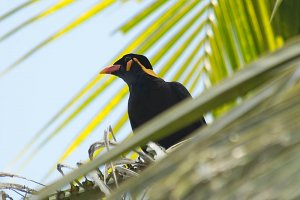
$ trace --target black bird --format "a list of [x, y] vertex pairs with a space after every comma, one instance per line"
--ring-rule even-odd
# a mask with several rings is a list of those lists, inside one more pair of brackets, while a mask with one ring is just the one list
[[[127, 54], [117, 61], [114, 64], [103, 69], [99, 74], [111, 74], [120, 77], [126, 82], [129, 87], [130, 95], [128, 103], [128, 114], [133, 131], [138, 127], [167, 109], [187, 98], [190, 98], [191, 96], [187, 89], [179, 82], [167, 82], [157, 76], [154, 72], [151, 64], [146, 56], [135, 54]], [[181, 141], [185, 137], [191, 133], [196, 129], [206, 124], [206, 123], [203, 117], [202, 119], [170, 135], [155, 142], [167, 149], [171, 146]]]

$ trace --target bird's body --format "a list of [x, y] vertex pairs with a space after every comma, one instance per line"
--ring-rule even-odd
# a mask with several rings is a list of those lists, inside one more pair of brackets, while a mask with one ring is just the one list
[[[191, 96], [187, 89], [181, 84], [177, 82], [167, 82], [148, 71], [143, 68], [144, 67], [152, 71], [152, 66], [148, 60], [143, 63], [143, 59], [147, 58], [143, 56], [134, 54], [129, 54], [132, 59], [128, 61], [128, 54], [115, 63], [127, 66], [124, 72], [120, 71], [121, 74], [116, 73], [116, 75], [122, 78], [126, 82], [129, 87], [130, 94], [128, 104], [128, 114], [133, 131], [140, 126], [164, 111], [185, 99], [191, 97]], [[196, 129], [206, 124], [204, 118], [170, 135], [155, 142], [164, 147], [167, 148], [181, 141], [185, 137], [186, 137]], [[150, 64], [150, 67], [144, 66]], [[134, 68], [130, 65], [136, 66]], [[132, 73], [129, 75], [126, 73]]]
[[[128, 103], [128, 112], [131, 125], [132, 129], [134, 130], [143, 124], [156, 116], [171, 107], [175, 105], [186, 98], [191, 97], [185, 87], [179, 83], [175, 82], [166, 82], [162, 79], [153, 77], [154, 78], [149, 77], [145, 80], [140, 80], [130, 86], [130, 95]], [[194, 130], [198, 128], [206, 122], [202, 120], [188, 127], [170, 135], [157, 141], [156, 142], [165, 148], [168, 148], [173, 145], [179, 142], [190, 133]]]

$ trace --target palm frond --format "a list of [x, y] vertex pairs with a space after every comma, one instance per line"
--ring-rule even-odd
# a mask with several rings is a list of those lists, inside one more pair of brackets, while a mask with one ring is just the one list
[[39, 1], [40, 0], [29, 0], [31, 1], [27, 1], [19, 5], [0, 16], [0, 22], [11, 16], [12, 16], [17, 13], [21, 11], [23, 9]]
[[[300, 2], [296, 0], [286, 1], [282, 1], [280, 4], [280, 0], [276, 0], [275, 5], [274, 4], [274, 0], [269, 2], [270, 6], [273, 11], [274, 14], [271, 22], [274, 30], [275, 34], [280, 36], [287, 40], [300, 34], [300, 21], [295, 19], [300, 19], [300, 13], [295, 11], [300, 9]], [[293, 25], [291, 25], [291, 22], [293, 22]]]
[[[27, 20], [0, 37], [0, 42], [10, 37], [25, 27], [39, 20], [48, 16], [49, 15], [54, 13], [75, 2], [74, 0], [63, 0], [57, 3], [45, 10], [33, 17]], [[21, 5], [21, 8], [25, 8], [24, 7], [36, 2], [38, 1], [36, 0], [34, 1], [30, 1], [26, 3], [28, 4]], [[20, 8], [18, 7], [14, 10], [3, 16], [10, 14], [10, 15], [20, 10]]]
[[[42, 48], [73, 29], [80, 25], [94, 16], [103, 10], [111, 5], [116, 2], [113, 0], [109, 0], [105, 1], [102, 1], [97, 4], [91, 8], [69, 24], [63, 28], [47, 38], [31, 49], [13, 63], [5, 68], [4, 70], [0, 71], [0, 77], [4, 75], [16, 67], [35, 53]], [[33, 18], [11, 31], [2, 37], [1, 37], [0, 41], [3, 40], [19, 30], [25, 26], [30, 24], [35, 21], [48, 15], [68, 5], [73, 2], [75, 1], [73, 0], [63, 0], [57, 4]]]

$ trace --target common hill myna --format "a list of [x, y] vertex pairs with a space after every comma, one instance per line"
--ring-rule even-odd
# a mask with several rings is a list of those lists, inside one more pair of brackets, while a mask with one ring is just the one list
[[[130, 94], [128, 104], [128, 113], [133, 133], [135, 129], [167, 109], [187, 98], [191, 98], [191, 96], [187, 89], [179, 82], [167, 82], [157, 76], [153, 70], [151, 63], [145, 56], [136, 54], [127, 54], [117, 61], [114, 64], [103, 69], [99, 74], [112, 74], [124, 80], [128, 86]], [[196, 129], [206, 124], [205, 120], [202, 116], [202, 119], [182, 129], [156, 141], [160, 145], [166, 149], [182, 140]]]

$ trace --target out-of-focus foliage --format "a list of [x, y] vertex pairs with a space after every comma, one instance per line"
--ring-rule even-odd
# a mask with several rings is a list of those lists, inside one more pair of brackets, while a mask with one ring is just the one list
[[[277, 5], [278, 6], [274, 7], [274, 11], [271, 21], [272, 19], [271, 23], [274, 29], [276, 35], [278, 35], [284, 38], [284, 39], [288, 39], [299, 34], [300, 32], [300, 12], [294, 12], [298, 10], [300, 10], [300, 2], [297, 0], [276, 0], [275, 6], [277, 3]], [[270, 5], [273, 7], [273, 4]], [[275, 0], [272, 1], [275, 2]]]
[[[171, 70], [175, 72], [170, 79], [183, 82], [192, 93], [199, 89], [204, 81], [207, 88], [218, 83], [260, 56], [268, 52], [273, 51], [284, 44], [285, 40], [298, 33], [293, 24], [289, 23], [288, 14], [281, 14], [289, 9], [289, 13], [296, 17], [299, 16], [298, 8], [292, 4], [300, 5], [296, 0], [286, 5], [287, 1], [279, 2], [271, 25], [270, 21], [272, 11], [275, 5], [275, 1], [263, 0], [248, 1], [214, 0], [192, 1], [167, 1], [153, 1], [149, 7], [141, 11], [123, 26], [118, 29], [125, 34], [134, 32], [139, 24], [148, 23], [147, 27], [141, 32], [137, 34], [135, 39], [128, 44], [116, 57], [120, 56], [125, 53], [133, 52], [146, 54], [154, 49], [158, 49], [150, 58], [158, 74], [164, 78]], [[44, 126], [22, 150], [16, 160], [25, 155], [29, 150], [33, 152], [25, 162], [29, 162], [33, 157], [51, 138], [60, 133], [66, 126], [70, 126], [76, 117], [98, 97], [103, 97], [106, 101], [103, 107], [99, 107], [98, 113], [85, 127], [81, 127], [81, 131], [77, 133], [77, 138], [69, 146], [59, 160], [62, 161], [70, 155], [82, 142], [90, 134], [97, 128], [102, 121], [112, 113], [124, 99], [129, 91], [124, 87], [114, 91], [114, 99], [108, 99], [104, 97], [105, 92], [113, 89], [108, 87], [115, 82], [113, 77], [105, 77], [101, 76], [94, 79], [81, 91]], [[60, 30], [32, 49], [10, 66], [5, 69], [2, 74], [8, 72], [41, 48], [57, 39], [116, 2], [111, 0], [101, 1], [81, 15], [70, 24]], [[50, 15], [75, 2], [68, 0], [63, 0], [48, 9], [25, 24], [21, 25], [21, 28]], [[112, 125], [117, 135], [128, 119], [125, 107], [122, 112]], [[221, 107], [213, 112], [217, 116], [227, 111], [234, 103], [229, 106]], [[44, 140], [40, 140], [41, 135], [52, 126], [53, 130]], [[147, 21], [147, 19], [162, 10], [152, 21]], [[59, 117], [63, 121], [57, 125], [53, 125]], [[12, 30], [7, 36], [3, 36], [2, 40], [16, 32]], [[33, 144], [37, 144], [35, 149], [31, 149]], [[75, 110], [72, 112], [66, 112], [71, 109]], [[39, 1], [31, 1], [32, 4]], [[16, 31], [21, 30], [17, 26]]]
[[139, 128], [134, 136], [113, 149], [40, 191], [38, 198], [45, 197], [73, 180], [110, 161], [140, 144], [144, 144], [149, 140], [169, 134], [173, 131], [200, 119], [203, 113], [214, 110], [227, 102], [237, 98], [244, 97], [244, 101], [208, 126], [195, 131], [192, 139], [171, 153], [165, 158], [149, 167], [139, 176], [123, 184], [110, 198], [115, 199], [119, 198], [121, 194], [128, 192], [132, 194], [141, 194], [146, 188], [149, 199], [195, 199], [196, 197], [216, 199], [228, 199], [232, 198], [245, 199], [253, 198], [262, 199], [297, 199], [300, 194], [298, 187], [300, 183], [297, 153], [299, 149], [299, 138], [300, 101], [299, 97], [300, 91], [300, 44], [299, 40], [267, 56], [254, 62], [222, 83], [212, 88], [193, 100], [189, 99], [170, 110], [165, 112], [153, 120]]

